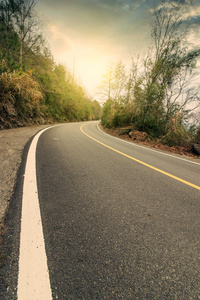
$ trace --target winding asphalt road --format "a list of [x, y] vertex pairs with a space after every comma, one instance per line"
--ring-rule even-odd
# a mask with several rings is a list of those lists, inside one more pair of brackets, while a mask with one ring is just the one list
[[100, 131], [95, 121], [84, 123], [72, 123], [54, 127], [45, 131], [40, 137], [37, 145], [36, 162], [38, 193], [52, 298], [61, 300], [68, 299], [200, 299], [200, 164], [196, 163], [123, 141], [110, 136]]

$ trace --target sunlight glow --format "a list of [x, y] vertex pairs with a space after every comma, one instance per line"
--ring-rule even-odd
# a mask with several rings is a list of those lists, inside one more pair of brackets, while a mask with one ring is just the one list
[[98, 55], [96, 56], [94, 55], [87, 59], [84, 59], [84, 57], [78, 59], [75, 63], [75, 75], [80, 78], [83, 84], [89, 92], [90, 93], [91, 93], [93, 97], [95, 93], [102, 80], [102, 75], [106, 73], [109, 59], [106, 59], [105, 57]]
[[[96, 45], [90, 44], [92, 45], [83, 44], [82, 40], [76, 39], [71, 40], [67, 33], [62, 33], [60, 29], [54, 25], [49, 24], [47, 33], [50, 42], [50, 46], [52, 53], [56, 60], [56, 63], [60, 63], [64, 65], [72, 71], [77, 79], [81, 81], [83, 85], [91, 96], [95, 97], [96, 92], [97, 88], [100, 84], [102, 79], [102, 75], [106, 73], [109, 62], [113, 59], [113, 55], [109, 55], [104, 52]], [[109, 53], [113, 53], [110, 50]]]

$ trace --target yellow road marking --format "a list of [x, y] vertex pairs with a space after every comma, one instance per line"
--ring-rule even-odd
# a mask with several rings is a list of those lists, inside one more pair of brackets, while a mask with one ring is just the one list
[[143, 165], [156, 171], [174, 179], [185, 184], [194, 188], [198, 190], [200, 190], [200, 186], [198, 186], [180, 178], [162, 170], [155, 167], [137, 159], [124, 153], [117, 150], [103, 143], [92, 137], [83, 131], [82, 127], [87, 124], [83, 124], [80, 128], [81, 132], [91, 139], [100, 144], [128, 158]]

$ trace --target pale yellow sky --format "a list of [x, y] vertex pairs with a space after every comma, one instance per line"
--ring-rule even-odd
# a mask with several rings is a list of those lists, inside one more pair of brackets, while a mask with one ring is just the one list
[[[74, 65], [75, 74], [82, 82], [91, 95], [95, 97], [96, 87], [100, 84], [102, 75], [106, 72], [108, 64], [112, 61], [116, 61], [120, 60], [125, 63], [131, 62], [131, 56], [143, 55], [149, 46], [151, 36], [150, 29], [150, 24], [152, 16], [152, 10], [161, 5], [161, 0], [152, 1], [150, 0], [89, 0], [56, 0], [39, 0], [37, 6], [43, 20], [45, 32], [53, 55], [56, 62], [64, 64], [72, 70]], [[191, 24], [191, 28], [188, 46], [192, 47], [196, 46], [200, 46], [200, 0], [196, 0], [188, 1], [181, 1], [183, 6], [185, 2], [190, 2], [185, 11], [184, 18]]]

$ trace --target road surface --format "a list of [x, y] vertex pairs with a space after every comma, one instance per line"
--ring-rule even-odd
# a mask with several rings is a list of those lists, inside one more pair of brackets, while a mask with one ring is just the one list
[[[41, 220], [41, 226], [43, 234], [46, 267], [44, 276], [41, 269], [40, 277], [46, 276], [47, 281], [41, 284], [40, 290], [49, 284], [47, 293], [49, 298], [41, 295], [40, 299], [192, 299], [200, 299], [200, 164], [182, 159], [112, 137], [100, 131], [95, 121], [84, 123], [71, 123], [51, 128], [41, 134], [36, 145], [36, 165], [37, 191], [31, 193], [38, 195]], [[18, 204], [14, 204], [7, 222], [13, 231], [9, 235], [8, 240], [12, 247], [11, 253], [12, 261], [7, 269], [9, 276], [3, 299], [36, 299], [29, 292], [29, 298], [23, 295], [22, 290], [31, 285], [26, 277], [21, 276], [23, 268], [29, 268], [30, 274], [41, 257], [34, 257], [21, 266], [20, 259], [20, 238], [22, 227], [20, 220], [21, 214], [21, 196], [23, 204], [24, 187], [20, 175], [16, 197]], [[30, 243], [34, 243], [34, 236], [29, 228]], [[25, 163], [21, 170], [25, 170]], [[30, 216], [34, 215], [31, 210]]]

